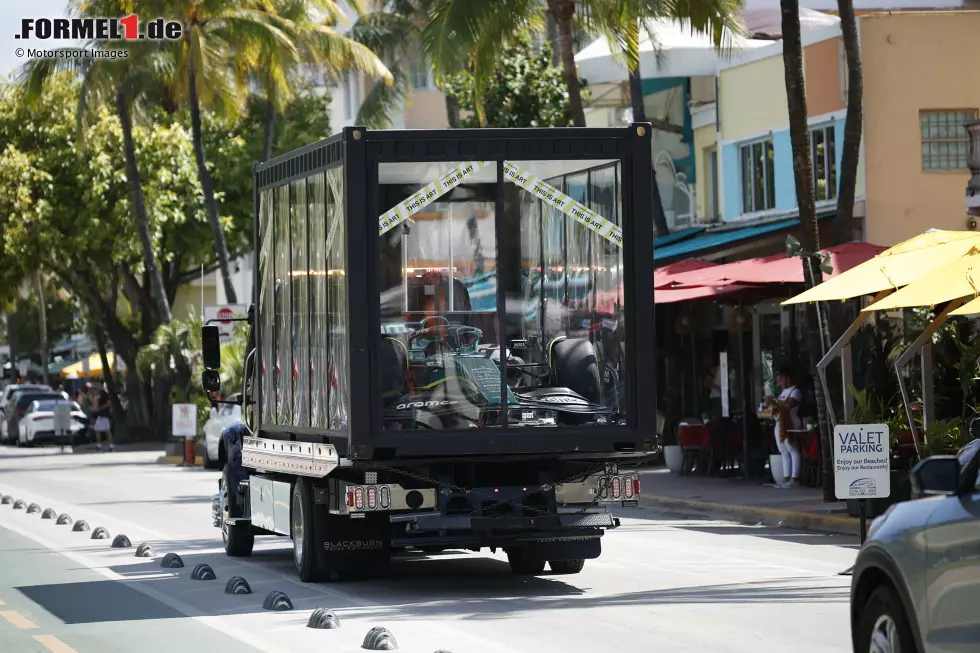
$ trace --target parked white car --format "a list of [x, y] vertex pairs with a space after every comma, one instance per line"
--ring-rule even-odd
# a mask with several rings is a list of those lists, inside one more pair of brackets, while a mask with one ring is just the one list
[[[86, 441], [88, 437], [88, 419], [77, 402], [61, 400], [44, 399], [32, 402], [28, 407], [19, 423], [19, 435], [18, 446], [32, 447], [38, 444], [52, 443], [61, 445], [72, 444], [79, 444]], [[66, 404], [70, 405], [71, 425], [71, 435], [57, 436], [54, 431], [54, 411], [57, 404]]]
[[[205, 440], [205, 455], [204, 466], [209, 469], [219, 469], [224, 467], [226, 460], [226, 454], [221, 438], [221, 432], [228, 426], [242, 421], [241, 405], [220, 404], [215, 408], [211, 409], [210, 416], [203, 428]], [[241, 394], [230, 396], [229, 401], [240, 401]]]

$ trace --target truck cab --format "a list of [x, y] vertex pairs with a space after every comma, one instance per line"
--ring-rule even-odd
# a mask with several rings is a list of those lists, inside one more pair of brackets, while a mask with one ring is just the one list
[[[256, 535], [291, 536], [297, 570], [304, 581], [384, 567], [392, 553], [410, 547], [426, 550], [502, 548], [516, 573], [575, 572], [601, 552], [602, 533], [619, 525], [607, 505], [637, 505], [640, 477], [625, 469], [656, 452], [650, 126], [638, 123], [624, 128], [403, 131], [374, 131], [359, 127], [255, 167], [257, 268], [244, 393], [244, 422], [222, 432], [227, 461], [212, 512], [230, 555], [249, 555]], [[205, 388], [217, 390], [217, 339], [205, 337]]]

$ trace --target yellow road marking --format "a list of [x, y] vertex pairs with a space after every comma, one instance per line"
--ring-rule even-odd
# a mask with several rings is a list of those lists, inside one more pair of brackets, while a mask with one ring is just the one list
[[77, 653], [74, 649], [64, 643], [56, 637], [52, 635], [38, 635], [32, 637], [50, 651], [53, 653]]
[[39, 627], [17, 611], [7, 610], [9, 611], [0, 611], [0, 616], [18, 629], [35, 629]]

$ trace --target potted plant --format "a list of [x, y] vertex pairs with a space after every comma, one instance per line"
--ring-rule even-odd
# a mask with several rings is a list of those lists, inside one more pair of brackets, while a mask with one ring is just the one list
[[665, 462], [668, 469], [671, 473], [680, 473], [683, 465], [683, 452], [677, 441], [677, 425], [672, 421], [665, 420], [662, 433], [663, 449]]

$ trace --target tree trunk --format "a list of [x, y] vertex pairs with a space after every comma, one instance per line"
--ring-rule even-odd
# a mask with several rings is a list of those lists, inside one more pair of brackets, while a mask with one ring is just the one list
[[863, 77], [856, 20], [854, 11], [853, 0], [837, 0], [841, 23], [842, 38], [847, 60], [847, 109], [839, 174], [840, 181], [836, 216], [834, 220], [834, 234], [837, 245], [852, 241], [852, 227], [863, 119]]
[[131, 115], [125, 93], [124, 83], [120, 83], [116, 90], [116, 110], [120, 120], [124, 143], [125, 166], [145, 266], [149, 274], [151, 291], [162, 321], [168, 324], [173, 319], [171, 309], [165, 293], [162, 275], [156, 262], [142, 190], [141, 181], [135, 154], [135, 147], [133, 139]]
[[[272, 156], [276, 116], [275, 107], [271, 99], [266, 99], [266, 112], [263, 130], [263, 138], [262, 161], [268, 161]], [[202, 150], [202, 158], [203, 156], [203, 148]]]
[[[114, 435], [118, 437], [121, 434], [119, 428], [124, 428], [124, 412], [115, 385], [115, 381], [108, 362], [106, 341], [102, 331], [98, 324], [92, 324], [90, 330], [95, 339], [103, 371], [103, 378], [105, 382], [110, 400], [112, 416], [112, 420], [116, 427]], [[119, 354], [114, 353], [114, 358]]]
[[549, 9], [554, 17], [557, 28], [557, 37], [556, 46], [561, 62], [569, 96], [569, 106], [572, 116], [573, 126], [578, 127], [586, 126], [581, 88], [574, 59], [573, 26], [573, 20], [575, 9], [575, 0], [548, 0]]
[[[806, 288], [812, 288], [823, 280], [816, 253], [819, 249], [819, 235], [815, 212], [815, 200], [812, 173], [812, 159], [807, 122], [807, 111], [803, 69], [799, 0], [781, 0], [781, 14], [786, 93], [796, 190], [801, 226], [802, 262]], [[822, 334], [826, 329], [817, 311], [817, 304], [812, 303], [807, 306], [807, 339], [821, 441], [821, 452], [824, 463], [823, 493], [825, 501], [835, 501], [830, 433], [822, 387], [815, 364], [823, 357]]]
[[[554, 14], [549, 11], [547, 15], [547, 36], [549, 41], [553, 44], [557, 44], [558, 34], [557, 23]], [[561, 64], [560, 57], [557, 47], [552, 47], [552, 65], [557, 66]]]
[[[633, 123], [648, 122], [645, 112], [641, 72], [637, 52], [637, 62], [635, 70], [630, 71], [628, 75], [631, 107], [633, 114]], [[652, 169], [653, 199], [653, 220], [657, 236], [667, 235], [669, 231], [662, 199], [657, 182], [655, 164]]]
[[447, 115], [447, 121], [449, 128], [460, 128], [459, 105], [458, 98], [447, 94], [445, 97], [445, 103]]
[[213, 181], [207, 168], [204, 148], [199, 100], [196, 87], [196, 71], [191, 63], [188, 72], [189, 100], [192, 128], [193, 147], [197, 165], [199, 179], [204, 193], [207, 217], [212, 230], [218, 262], [218, 266], [221, 272], [227, 302], [233, 304], [237, 303], [237, 296], [235, 292], [230, 273], [229, 255], [225, 238], [218, 214], [214, 193]]
[[48, 334], [46, 304], [42, 274], [39, 267], [35, 272], [34, 279], [38, 296], [39, 307], [40, 347], [39, 346], [43, 381], [45, 385], [51, 386], [49, 370], [48, 368], [49, 362]]

